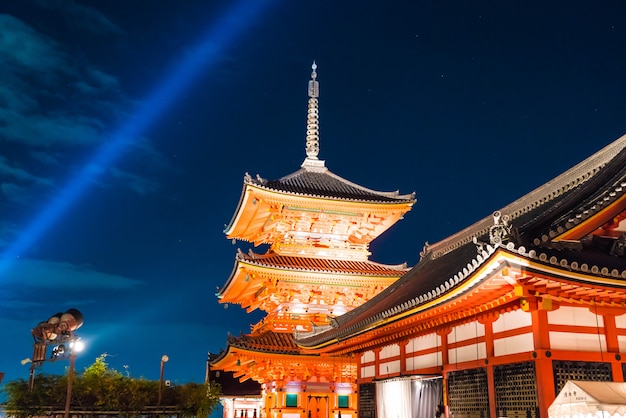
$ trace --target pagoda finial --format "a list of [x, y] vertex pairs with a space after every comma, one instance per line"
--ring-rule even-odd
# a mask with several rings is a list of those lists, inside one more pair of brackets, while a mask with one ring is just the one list
[[323, 161], [318, 161], [319, 147], [319, 112], [318, 107], [319, 87], [319, 83], [317, 80], [317, 65], [314, 60], [312, 67], [311, 79], [308, 84], [308, 95], [309, 97], [308, 104], [306, 138], [306, 153], [307, 157], [302, 166], [308, 165], [323, 166]]

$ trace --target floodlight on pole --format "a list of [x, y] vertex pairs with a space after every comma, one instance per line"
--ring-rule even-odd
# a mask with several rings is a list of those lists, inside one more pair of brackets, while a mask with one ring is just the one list
[[71, 401], [72, 388], [74, 373], [76, 354], [84, 349], [84, 343], [78, 339], [72, 340], [69, 345], [69, 349], [70, 365], [68, 373], [68, 378], [66, 398], [64, 416], [64, 418], [69, 418], [69, 414]]
[[169, 359], [168, 355], [163, 355], [161, 359], [160, 366], [160, 374], [158, 390], [158, 394], [157, 405], [161, 405], [162, 395], [162, 390], [164, 374], [164, 365]]
[[[72, 333], [83, 324], [83, 317], [81, 312], [76, 309], [72, 308], [64, 312], [60, 312], [53, 315], [46, 320], [41, 322], [35, 327], [31, 331], [34, 341], [33, 354], [32, 359], [26, 359], [22, 360], [23, 366], [31, 362], [28, 386], [30, 391], [33, 391], [34, 381], [35, 369], [43, 364], [46, 360], [53, 361], [66, 358], [70, 355], [72, 351], [77, 352], [78, 350], [71, 346], [78, 342], [78, 337]], [[52, 356], [47, 360], [47, 351], [48, 346], [52, 346]], [[69, 344], [69, 348], [65, 346]]]

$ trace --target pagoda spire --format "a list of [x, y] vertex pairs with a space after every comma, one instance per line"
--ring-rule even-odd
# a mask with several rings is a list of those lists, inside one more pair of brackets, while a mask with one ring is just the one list
[[308, 84], [308, 94], [309, 98], [308, 103], [307, 119], [306, 138], [306, 158], [302, 165], [303, 168], [324, 167], [324, 161], [318, 159], [319, 149], [319, 110], [318, 106], [319, 88], [319, 83], [317, 80], [317, 65], [314, 60], [312, 67], [311, 79]]

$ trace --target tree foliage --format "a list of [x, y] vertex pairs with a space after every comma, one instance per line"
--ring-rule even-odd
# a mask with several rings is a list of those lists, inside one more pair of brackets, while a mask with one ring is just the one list
[[[89, 415], [112, 415], [130, 417], [156, 415], [175, 415], [179, 417], [207, 417], [219, 403], [220, 389], [218, 385], [191, 383], [162, 388], [161, 404], [157, 405], [158, 400], [159, 382], [141, 378], [137, 379], [126, 376], [115, 370], [108, 367], [104, 353], [81, 373], [74, 376], [70, 409], [76, 414]], [[27, 380], [20, 379], [6, 383], [5, 390], [7, 396], [6, 409], [9, 414], [21, 418], [40, 415], [47, 415], [64, 410], [68, 380], [67, 376], [40, 374], [35, 377], [33, 390], [29, 391]]]

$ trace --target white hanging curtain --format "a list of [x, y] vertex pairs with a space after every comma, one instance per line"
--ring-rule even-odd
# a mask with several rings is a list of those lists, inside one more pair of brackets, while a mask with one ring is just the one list
[[376, 400], [377, 418], [412, 418], [411, 409], [411, 383], [410, 379], [393, 379], [389, 380], [376, 382]]
[[412, 408], [413, 418], [434, 418], [438, 406], [443, 404], [443, 380], [440, 378], [428, 378], [430, 379], [414, 380], [412, 383]]

